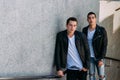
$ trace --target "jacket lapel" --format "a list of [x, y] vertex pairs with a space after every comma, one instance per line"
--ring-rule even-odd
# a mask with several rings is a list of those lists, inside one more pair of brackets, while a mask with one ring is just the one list
[[82, 45], [81, 41], [82, 43], [81, 39], [82, 38], [80, 33], [79, 35], [75, 30], [75, 44], [78, 51], [80, 54], [81, 49], [80, 51], [81, 48], [79, 47]]
[[96, 30], [93, 37], [93, 41], [98, 37], [99, 29], [98, 25], [96, 25]]
[[[66, 51], [69, 51], [68, 50], [68, 41], [67, 30], [65, 30], [63, 36], [65, 37], [63, 38], [64, 40], [63, 39], [64, 43]], [[68, 52], [66, 52], [66, 53], [67, 53]]]
[[88, 31], [88, 27], [90, 26], [87, 26], [85, 30], [85, 34], [87, 37]]

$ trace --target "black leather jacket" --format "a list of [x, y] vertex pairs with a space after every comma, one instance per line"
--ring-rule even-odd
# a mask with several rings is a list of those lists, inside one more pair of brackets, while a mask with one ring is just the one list
[[[68, 43], [67, 30], [61, 32], [59, 32], [56, 37], [55, 53], [55, 63], [57, 70], [61, 70], [66, 68], [67, 60], [68, 47]], [[81, 59], [83, 64], [83, 67], [88, 68], [89, 68], [90, 53], [88, 44], [86, 36], [82, 33], [77, 31], [74, 32], [75, 36], [75, 44]]]
[[[98, 25], [96, 25], [96, 30], [94, 35], [93, 38], [92, 42], [93, 48], [95, 55], [95, 56], [98, 61], [104, 58], [106, 54], [107, 46], [108, 41], [107, 36], [107, 34], [105, 28], [101, 27]], [[85, 33], [86, 37], [87, 36], [88, 28], [89, 26], [86, 27], [82, 29], [84, 30], [81, 32]]]

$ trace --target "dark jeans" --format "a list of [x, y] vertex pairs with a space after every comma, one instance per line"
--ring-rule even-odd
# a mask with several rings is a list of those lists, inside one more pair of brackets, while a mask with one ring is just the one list
[[86, 72], [77, 70], [67, 70], [67, 77], [66, 75], [67, 80], [87, 80], [87, 70]]

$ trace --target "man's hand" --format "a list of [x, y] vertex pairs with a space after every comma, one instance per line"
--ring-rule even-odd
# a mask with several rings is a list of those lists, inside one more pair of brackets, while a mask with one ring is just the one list
[[98, 61], [98, 65], [99, 67], [103, 65], [104, 64], [103, 61]]
[[81, 69], [85, 72], [89, 69], [84, 68]]
[[57, 71], [57, 75], [61, 77], [65, 76], [64, 75], [63, 71], [62, 70], [58, 70], [60, 71]]

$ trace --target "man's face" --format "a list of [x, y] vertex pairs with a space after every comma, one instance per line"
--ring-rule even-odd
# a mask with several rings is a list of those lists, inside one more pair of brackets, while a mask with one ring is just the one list
[[69, 23], [65, 26], [67, 27], [67, 31], [70, 33], [74, 33], [75, 29], [76, 31], [77, 26], [77, 22], [75, 21], [69, 21]]
[[92, 14], [88, 16], [87, 20], [90, 26], [91, 25], [96, 25], [96, 18], [94, 14]]

